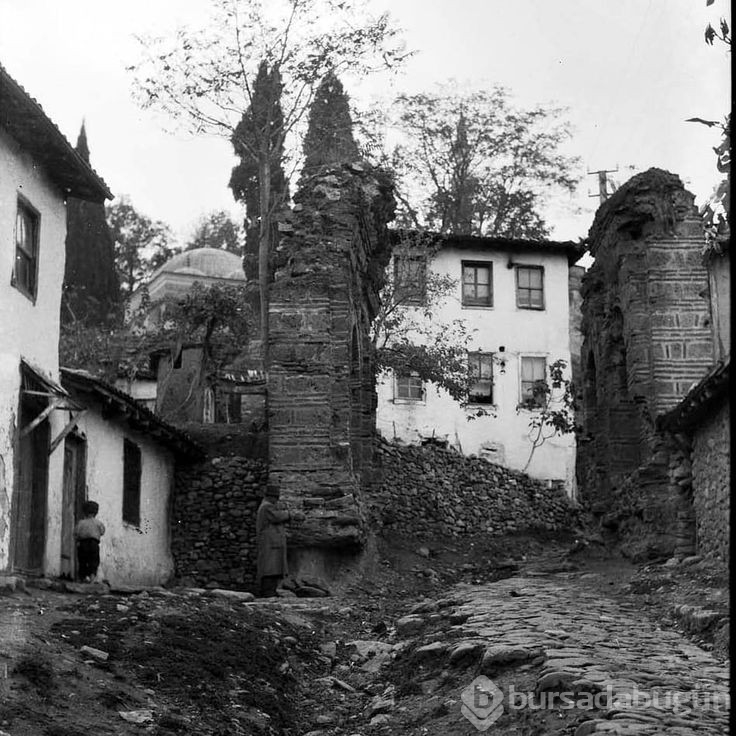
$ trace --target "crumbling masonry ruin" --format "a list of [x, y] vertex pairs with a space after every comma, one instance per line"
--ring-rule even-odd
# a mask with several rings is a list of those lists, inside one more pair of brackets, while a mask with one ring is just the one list
[[656, 431], [655, 418], [676, 406], [714, 362], [714, 345], [708, 300], [708, 275], [702, 259], [703, 228], [691, 195], [676, 176], [655, 168], [632, 178], [601, 206], [589, 234], [590, 250], [596, 261], [583, 279], [582, 366], [583, 374], [584, 434], [578, 450], [578, 480], [586, 501], [605, 526], [617, 528], [633, 555], [641, 557], [694, 553], [694, 529], [692, 495], [688, 469], [679, 468], [678, 457], [686, 465], [689, 461], [670, 435]]
[[363, 492], [373, 484], [372, 467], [376, 401], [369, 330], [379, 304], [379, 295], [390, 254], [387, 225], [392, 218], [395, 205], [389, 178], [358, 161], [323, 166], [311, 176], [303, 179], [289, 220], [282, 223], [269, 302], [269, 367], [268, 380], [269, 480], [278, 484], [287, 506], [305, 511], [306, 521], [290, 529], [290, 547], [296, 569], [331, 573], [323, 568], [327, 560], [341, 558], [329, 552], [361, 549], [366, 537]]

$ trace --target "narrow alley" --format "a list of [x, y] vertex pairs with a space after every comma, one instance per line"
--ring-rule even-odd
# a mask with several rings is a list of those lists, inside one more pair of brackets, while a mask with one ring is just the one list
[[[2, 624], [0, 732], [9, 736], [135, 734], [251, 734], [301, 736], [366, 736], [391, 733], [412, 736], [458, 736], [483, 732], [524, 736], [586, 736], [593, 733], [628, 734], [722, 735], [728, 732], [729, 701], [727, 652], [717, 639], [728, 616], [721, 579], [709, 580], [703, 564], [634, 566], [599, 549], [583, 551], [554, 539], [512, 538], [457, 546], [453, 541], [421, 547], [407, 541], [384, 543], [350, 586], [320, 598], [297, 598], [284, 592], [279, 599], [263, 601], [246, 593], [188, 588], [121, 590], [70, 586], [77, 594], [32, 588], [4, 595]], [[688, 609], [707, 622], [696, 632], [671, 613]]]

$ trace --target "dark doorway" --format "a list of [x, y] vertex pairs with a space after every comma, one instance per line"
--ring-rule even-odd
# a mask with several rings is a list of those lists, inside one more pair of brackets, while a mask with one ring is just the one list
[[65, 438], [64, 451], [63, 490], [62, 509], [61, 548], [61, 575], [70, 579], [74, 579], [76, 562], [75, 548], [73, 532], [77, 521], [82, 518], [82, 505], [86, 497], [86, 443], [83, 438], [75, 435], [70, 435]]
[[[18, 444], [17, 479], [15, 494], [13, 532], [14, 530], [13, 566], [16, 571], [30, 574], [39, 574], [43, 572], [46, 535], [48, 476], [48, 462], [50, 429], [48, 419], [44, 419], [28, 433], [20, 437]], [[19, 423], [21, 430], [29, 425], [47, 409], [48, 405], [47, 401], [39, 397], [24, 395], [20, 402]]]

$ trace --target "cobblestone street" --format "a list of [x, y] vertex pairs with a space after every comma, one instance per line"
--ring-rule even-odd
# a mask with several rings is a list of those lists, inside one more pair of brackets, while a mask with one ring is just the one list
[[[417, 637], [412, 644], [414, 661], [422, 662], [433, 678], [438, 667], [447, 668], [463, 663], [502, 686], [504, 715], [496, 714], [488, 733], [525, 733], [514, 724], [525, 690], [534, 689], [536, 709], [546, 703], [553, 709], [561, 706], [552, 693], [574, 693], [577, 703], [596, 704], [587, 719], [581, 709], [575, 708], [577, 723], [558, 732], [584, 736], [594, 733], [632, 734], [719, 735], [728, 733], [729, 690], [728, 666], [674, 631], [661, 629], [637, 607], [604, 597], [588, 589], [579, 572], [544, 576], [532, 574], [478, 586], [461, 585], [450, 591], [450, 598], [416, 607], [414, 613], [397, 621], [398, 632]], [[480, 712], [481, 722], [498, 704], [498, 698]], [[475, 733], [475, 728], [469, 725], [455, 733]], [[458, 703], [453, 710], [459, 720], [460, 694], [457, 690]], [[434, 680], [421, 689], [432, 692]], [[516, 695], [509, 698], [510, 687]], [[424, 627], [434, 627], [430, 634]]]

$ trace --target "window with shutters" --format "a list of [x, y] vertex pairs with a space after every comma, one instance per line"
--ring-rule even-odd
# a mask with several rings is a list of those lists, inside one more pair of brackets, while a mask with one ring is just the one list
[[34, 302], [37, 294], [38, 258], [39, 215], [32, 207], [20, 198], [17, 204], [15, 228], [15, 260], [11, 280], [11, 284]]
[[141, 466], [141, 451], [137, 444], [125, 438], [124, 446], [123, 491], [123, 521], [136, 526], [140, 525]]

